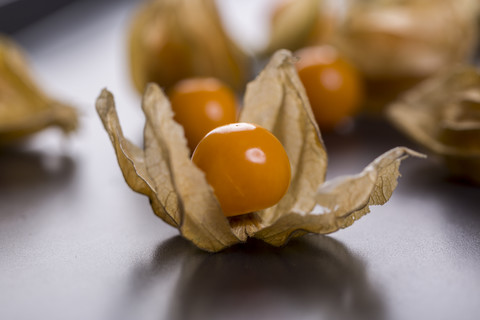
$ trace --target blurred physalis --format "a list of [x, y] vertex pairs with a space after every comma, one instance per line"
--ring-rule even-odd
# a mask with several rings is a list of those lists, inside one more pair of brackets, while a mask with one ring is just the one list
[[378, 111], [404, 91], [412, 87], [420, 81], [434, 74], [442, 68], [449, 67], [472, 58], [478, 39], [478, 21], [480, 2], [476, 0], [367, 0], [363, 1], [351, 1], [344, 21], [335, 33], [333, 42], [342, 53], [346, 54], [367, 80], [367, 95], [370, 109]]
[[142, 5], [134, 17], [130, 32], [129, 44], [131, 71], [134, 84], [139, 92], [143, 92], [147, 83], [154, 82], [165, 88], [169, 88], [182, 79], [194, 77], [214, 77], [223, 81], [236, 90], [242, 89], [249, 75], [249, 59], [232, 41], [223, 28], [214, 0], [151, 0]]
[[264, 55], [269, 55], [279, 49], [288, 49], [293, 51], [308, 45], [317, 44], [321, 43], [327, 36], [333, 23], [333, 16], [328, 14], [325, 5], [326, 0], [284, 0], [277, 1], [272, 14], [270, 24], [270, 32], [269, 41], [267, 47], [264, 51]]
[[[327, 234], [348, 226], [369, 212], [369, 206], [383, 204], [389, 199], [397, 184], [400, 162], [407, 157], [421, 155], [405, 148], [397, 147], [380, 156], [357, 175], [345, 176], [326, 182], [327, 154], [304, 89], [295, 69], [294, 59], [289, 51], [281, 50], [276, 53], [266, 67], [255, 80], [248, 85], [240, 118], [240, 122], [262, 127], [272, 133], [285, 149], [290, 165], [290, 183], [286, 193], [276, 204], [268, 203], [268, 208], [254, 207], [256, 211], [228, 217], [215, 195], [215, 185], [211, 186], [204, 172], [192, 162], [182, 127], [176, 122], [169, 102], [160, 88], [154, 84], [148, 85], [144, 95], [142, 107], [146, 117], [143, 148], [138, 147], [123, 136], [112, 94], [104, 89], [96, 102], [96, 108], [114, 147], [121, 170], [127, 183], [133, 190], [148, 196], [154, 212], [167, 223], [179, 229], [181, 235], [203, 250], [218, 251], [237, 243], [244, 242], [250, 237], [260, 239], [274, 246], [284, 245], [289, 239], [309, 233]], [[258, 162], [267, 161], [264, 157], [271, 153], [280, 163], [286, 163], [282, 152], [263, 152], [253, 144], [242, 154]], [[270, 193], [272, 187], [267, 183], [255, 187], [257, 192]], [[240, 176], [232, 184], [250, 180]], [[230, 161], [232, 166], [239, 162], [237, 158]], [[220, 147], [229, 148], [224, 142]], [[243, 175], [249, 175], [248, 169]], [[281, 177], [269, 177], [273, 180]]]
[[43, 93], [36, 85], [33, 81], [28, 67], [26, 59], [21, 49], [10, 40], [3, 36], [0, 36], [0, 145], [4, 144], [8, 144], [51, 126], [56, 126], [62, 129], [66, 134], [77, 128], [77, 113], [75, 109], [50, 98]]
[[364, 90], [362, 80], [356, 69], [331, 46], [317, 46], [304, 48], [294, 53], [299, 59], [296, 65], [299, 76], [305, 89], [316, 120], [322, 132], [331, 130], [355, 114], [363, 102]]
[[473, 66], [461, 66], [442, 73], [422, 83], [407, 93], [388, 108], [388, 114], [390, 119], [398, 128], [420, 144], [434, 153], [442, 156], [454, 176], [459, 177], [480, 184], [480, 71]]

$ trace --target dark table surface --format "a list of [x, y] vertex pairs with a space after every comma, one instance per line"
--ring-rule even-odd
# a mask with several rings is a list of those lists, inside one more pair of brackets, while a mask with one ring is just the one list
[[[386, 205], [372, 208], [372, 212], [348, 228], [328, 236], [307, 236], [279, 249], [254, 242], [234, 247], [219, 254], [209, 254], [199, 251], [153, 214], [146, 198], [131, 191], [124, 182], [109, 141], [94, 110], [94, 102], [102, 87], [107, 87], [115, 94], [124, 131], [133, 141], [140, 143], [143, 120], [139, 106], [140, 97], [136, 94], [129, 80], [125, 36], [134, 2], [128, 1], [104, 2], [85, 1], [76, 3], [13, 35], [30, 55], [33, 69], [43, 88], [50, 93], [77, 106], [82, 112], [82, 126], [79, 132], [64, 140], [56, 130], [47, 130], [17, 148], [0, 151], [0, 319], [86, 319], [90, 320], [151, 319], [478, 319], [480, 315], [480, 189], [450, 180], [439, 159], [409, 159], [402, 164], [399, 185], [392, 198]], [[330, 159], [328, 178], [358, 172], [379, 154], [398, 145], [415, 146], [382, 120], [358, 119], [354, 131], [347, 134], [333, 134], [324, 136]]]

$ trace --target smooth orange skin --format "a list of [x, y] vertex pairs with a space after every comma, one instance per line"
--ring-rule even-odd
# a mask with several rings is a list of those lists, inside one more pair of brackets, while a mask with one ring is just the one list
[[333, 129], [345, 119], [355, 114], [363, 101], [364, 90], [362, 81], [355, 68], [346, 61], [338, 54], [334, 48], [327, 46], [307, 47], [295, 53], [300, 59], [296, 65], [299, 76], [305, 88], [316, 120], [320, 128], [325, 131], [329, 131]]
[[232, 90], [220, 81], [214, 78], [193, 78], [180, 81], [169, 91], [169, 96], [172, 108], [175, 114], [174, 119], [183, 126], [190, 150], [193, 150], [202, 138], [210, 131], [217, 127], [227, 124], [235, 122], [237, 113], [236, 100], [235, 95]]
[[192, 156], [192, 160], [206, 175], [206, 179], [213, 188], [224, 214], [228, 216], [235, 216], [264, 209], [277, 204], [287, 191], [290, 183], [291, 175], [290, 163], [285, 150], [276, 137], [264, 128], [249, 123], [236, 123], [217, 128], [204, 137], [199, 143]]

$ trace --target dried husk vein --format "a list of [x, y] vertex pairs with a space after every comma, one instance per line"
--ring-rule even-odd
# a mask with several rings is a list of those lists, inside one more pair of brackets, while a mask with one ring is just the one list
[[[183, 133], [183, 129], [173, 119], [173, 114], [168, 100], [158, 86], [151, 84], [147, 86], [142, 105], [147, 120], [144, 128], [145, 150], [140, 149], [124, 137], [119, 123], [112, 94], [104, 89], [97, 101], [97, 111], [109, 135], [115, 150], [120, 167], [127, 183], [133, 190], [148, 196], [155, 214], [171, 225], [179, 229], [183, 236], [191, 241], [201, 248], [208, 251], [217, 251], [239, 241], [233, 234], [227, 220], [224, 216], [211, 188], [207, 183], [203, 174], [189, 159], [189, 151]], [[164, 169], [159, 172], [158, 168]]]
[[[144, 131], [144, 147], [146, 170], [151, 178], [154, 187], [166, 210], [176, 223], [177, 227], [180, 226], [182, 218], [179, 207], [180, 205], [177, 192], [174, 186], [172, 169], [170, 165], [170, 151], [166, 145], [162, 137], [157, 131], [162, 130], [166, 127], [163, 124], [165, 117], [163, 114], [159, 113], [153, 121], [146, 120]], [[142, 102], [142, 107], [146, 115], [151, 105], [156, 103], [163, 104], [166, 102], [159, 99], [158, 93], [150, 86], [147, 86]], [[151, 124], [156, 120], [163, 121], [159, 124], [155, 123]], [[165, 110], [165, 107], [157, 109]]]
[[[166, 201], [159, 197], [153, 181], [147, 171], [145, 155], [144, 151], [125, 138], [123, 134], [115, 107], [113, 95], [104, 88], [97, 100], [96, 105], [96, 109], [109, 136], [115, 151], [119, 165], [126, 182], [132, 190], [148, 196], [155, 213], [166, 222], [173, 226], [178, 226], [179, 222], [174, 219], [170, 215], [165, 206]], [[170, 171], [165, 171], [168, 175]]]
[[74, 108], [54, 100], [44, 94], [35, 84], [28, 68], [27, 60], [19, 47], [7, 38], [0, 35], [0, 144], [8, 143], [42, 130], [48, 127], [54, 126], [59, 127], [64, 133], [69, 133], [76, 129], [78, 124], [77, 113]]
[[[180, 230], [183, 236], [195, 243], [199, 247], [211, 251], [217, 251], [238, 241], [231, 231], [228, 221], [223, 214], [211, 187], [207, 183], [204, 173], [190, 161], [190, 154], [182, 127], [173, 120], [173, 114], [168, 99], [156, 84], [148, 84], [144, 98], [143, 109], [148, 123], [152, 128], [152, 133], [156, 142], [166, 156], [166, 161], [179, 202], [179, 207], [181, 214]], [[149, 157], [158, 157], [159, 155], [153, 154]]]
[[271, 223], [284, 213], [293, 210], [301, 212], [310, 212], [315, 205], [314, 196], [316, 189], [325, 179], [327, 164], [327, 156], [320, 133], [312, 112], [304, 89], [294, 67], [294, 60], [290, 52], [286, 50], [280, 50], [274, 55], [264, 71], [253, 81], [248, 86], [245, 96], [244, 107], [240, 117], [240, 121], [256, 123], [271, 131], [282, 143], [289, 157], [291, 165], [292, 181], [287, 193], [278, 204], [260, 213], [267, 225]]
[[[231, 218], [225, 217], [215, 196], [202, 171], [192, 163], [182, 127], [174, 121], [170, 103], [160, 88], [153, 83], [147, 86], [142, 105], [146, 117], [144, 150], [134, 146], [123, 137], [111, 94], [104, 90], [97, 102], [97, 109], [112, 140], [124, 177], [133, 189], [150, 197], [153, 209], [158, 216], [178, 228], [183, 236], [202, 249], [215, 252], [252, 237], [258, 238], [276, 246], [285, 244], [290, 238], [306, 233], [328, 233], [348, 226], [368, 212], [370, 205], [383, 204], [389, 199], [397, 183], [399, 162], [407, 156], [420, 156], [407, 148], [396, 148], [379, 157], [358, 175], [340, 178], [324, 183], [327, 161], [326, 152], [303, 87], [296, 73], [291, 53], [284, 49], [275, 54], [268, 66], [248, 87], [241, 120], [261, 125], [272, 131], [280, 140], [286, 149], [292, 164], [292, 183], [287, 194], [277, 205], [262, 211]], [[313, 209], [317, 203], [325, 212], [320, 214]]]
[[292, 211], [284, 215], [271, 226], [256, 233], [255, 237], [263, 240], [273, 245], [278, 246], [282, 245], [292, 237], [298, 236], [307, 233], [327, 234], [349, 226], [354, 222], [370, 211], [368, 206], [375, 205], [382, 205], [390, 198], [397, 184], [400, 162], [408, 156], [422, 157], [422, 155], [406, 148], [398, 147], [385, 153], [377, 158], [358, 175], [340, 177], [325, 183], [318, 188], [315, 199], [320, 208], [306, 214], [301, 212]]
[[453, 174], [480, 183], [480, 71], [474, 67], [468, 66], [458, 66], [441, 73], [427, 80], [411, 90], [388, 107], [388, 118], [403, 132], [414, 140], [434, 153], [444, 157]]

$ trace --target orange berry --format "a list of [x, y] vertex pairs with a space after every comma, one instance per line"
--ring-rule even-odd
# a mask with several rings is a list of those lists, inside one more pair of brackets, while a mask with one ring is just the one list
[[192, 160], [199, 168], [205, 172], [207, 180], [212, 187], [225, 215], [233, 216], [261, 210], [275, 205], [284, 195], [288, 190], [291, 176], [289, 160], [285, 150], [279, 140], [267, 130], [257, 125], [246, 123], [234, 123], [217, 128], [207, 134], [199, 143], [192, 156]]
[[296, 65], [299, 76], [305, 88], [314, 114], [319, 127], [323, 130], [331, 130], [345, 119], [355, 114], [363, 100], [363, 84], [355, 68], [342, 58], [334, 48], [329, 46], [320, 46], [316, 47], [310, 47], [299, 50], [296, 54], [300, 59]]
[[210, 131], [219, 126], [235, 122], [237, 112], [235, 95], [232, 90], [220, 81], [214, 78], [193, 78], [180, 81], [169, 91], [169, 96], [172, 108], [175, 114], [174, 119], [183, 126], [190, 150], [194, 150], [199, 141]]

